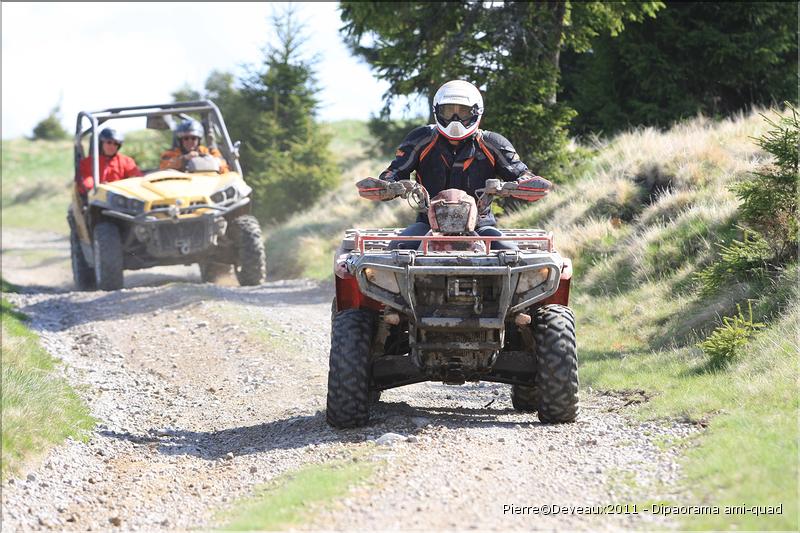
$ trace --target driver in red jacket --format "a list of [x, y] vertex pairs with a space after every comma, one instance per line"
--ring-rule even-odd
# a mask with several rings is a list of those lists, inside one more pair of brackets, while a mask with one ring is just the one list
[[[143, 174], [131, 157], [118, 153], [124, 141], [123, 135], [115, 129], [105, 128], [99, 134], [100, 149], [99, 170], [100, 183], [106, 183], [128, 178], [142, 176]], [[92, 160], [91, 156], [81, 160], [79, 168], [80, 177], [78, 181], [78, 189], [83, 194], [87, 193], [92, 187], [93, 183]]]

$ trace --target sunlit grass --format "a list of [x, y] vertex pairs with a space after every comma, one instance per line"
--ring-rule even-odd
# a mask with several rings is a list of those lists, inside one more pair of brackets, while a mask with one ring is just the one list
[[226, 511], [220, 521], [224, 523], [223, 530], [248, 531], [280, 530], [288, 529], [308, 521], [311, 513], [322, 509], [335, 499], [342, 496], [351, 487], [369, 478], [374, 468], [373, 464], [361, 461], [351, 460], [324, 464], [306, 466], [295, 472], [289, 473], [258, 489], [254, 496], [236, 505], [233, 509]]
[[[15, 311], [7, 301], [2, 299], [2, 401], [2, 475], [4, 480], [9, 474], [19, 474], [26, 463], [68, 437], [83, 438], [94, 423], [86, 406], [58, 373], [57, 364], [40, 345], [37, 336], [24, 325], [24, 316]], [[13, 287], [4, 284], [4, 291]]]

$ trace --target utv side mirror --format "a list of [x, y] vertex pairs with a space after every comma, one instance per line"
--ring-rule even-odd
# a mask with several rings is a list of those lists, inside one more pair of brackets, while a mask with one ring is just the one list
[[241, 145], [241, 141], [236, 141], [233, 146], [233, 150], [232, 152], [235, 159], [239, 159], [240, 158], [240, 154], [239, 150]]

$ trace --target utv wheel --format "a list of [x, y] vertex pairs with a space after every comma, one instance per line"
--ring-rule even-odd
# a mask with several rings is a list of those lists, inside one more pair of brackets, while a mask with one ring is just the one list
[[68, 222], [70, 229], [70, 238], [71, 260], [73, 279], [76, 288], [81, 291], [92, 290], [96, 288], [95, 274], [93, 268], [89, 266], [83, 253], [79, 238], [77, 232], [74, 219], [71, 213], [68, 216]]
[[229, 264], [213, 262], [207, 262], [203, 263], [199, 263], [200, 273], [202, 281], [208, 283], [215, 283], [230, 273], [231, 265]]
[[513, 408], [518, 411], [531, 412], [535, 411], [539, 408], [540, 394], [537, 386], [513, 385], [512, 387], [511, 396]]
[[537, 368], [536, 387], [539, 393], [538, 410], [538, 417], [542, 423], [559, 423], [574, 422], [578, 413], [578, 365], [574, 315], [568, 307], [557, 305], [546, 305], [537, 309], [533, 322], [533, 331], [537, 353]]
[[123, 259], [122, 246], [119, 228], [111, 222], [100, 222], [95, 226], [93, 234], [94, 272], [98, 289], [108, 291], [117, 290], [123, 288]]
[[260, 226], [256, 218], [249, 215], [244, 215], [233, 219], [231, 229], [237, 255], [237, 263], [234, 268], [239, 283], [243, 286], [261, 285], [266, 277], [266, 266], [265, 249]]
[[369, 418], [369, 408], [372, 398], [378, 399], [369, 390], [369, 359], [375, 321], [373, 312], [357, 309], [347, 309], [336, 314], [332, 324], [332, 337], [329, 368], [327, 400], [327, 422], [336, 428], [351, 428], [366, 425]]

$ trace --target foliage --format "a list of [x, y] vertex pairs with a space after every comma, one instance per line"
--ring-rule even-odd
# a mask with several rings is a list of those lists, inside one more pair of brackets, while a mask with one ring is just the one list
[[373, 142], [369, 149], [369, 155], [372, 157], [386, 158], [393, 157], [396, 149], [411, 130], [425, 122], [426, 118], [403, 120], [392, 120], [385, 110], [383, 113], [371, 116], [367, 125]]
[[337, 173], [329, 147], [330, 135], [320, 129], [315, 120], [318, 103], [313, 60], [302, 59], [302, 47], [305, 42], [302, 25], [296, 21], [292, 9], [273, 15], [272, 25], [278, 41], [277, 46], [269, 45], [265, 48], [262, 64], [258, 67], [251, 67], [246, 78], [238, 80], [229, 72], [212, 71], [206, 81], [204, 91], [196, 91], [186, 85], [172, 94], [175, 99], [211, 99], [220, 108], [232, 139], [243, 141], [240, 150], [241, 163], [247, 180], [254, 188], [254, 212], [262, 223], [272, 223], [284, 220], [294, 212], [305, 209], [337, 181]]
[[798, 204], [797, 191], [798, 169], [798, 144], [800, 140], [800, 124], [798, 120], [798, 109], [787, 103], [789, 113], [784, 116], [779, 115], [777, 121], [764, 116], [765, 120], [773, 128], [757, 140], [758, 144], [775, 158], [774, 165], [764, 167], [753, 175], [753, 179], [734, 185], [732, 189], [742, 202], [740, 209], [742, 221], [761, 231], [772, 249], [774, 258], [780, 263], [796, 258], [798, 253]]
[[201, 92], [197, 90], [192, 88], [188, 83], [184, 83], [180, 88], [171, 93], [174, 102], [183, 102], [201, 100], [202, 96]]
[[625, 27], [625, 23], [654, 15], [662, 4], [658, 2], [624, 3], [578, 2], [531, 3], [510, 1], [499, 3], [453, 3], [341, 2], [341, 18], [345, 24], [342, 31], [351, 50], [371, 66], [379, 79], [389, 82], [389, 88], [384, 96], [385, 105], [383, 117], [387, 117], [389, 106], [396, 97], [419, 94], [431, 101], [437, 87], [451, 79], [464, 79], [477, 85], [484, 93], [486, 112], [483, 127], [496, 130], [511, 140], [523, 159], [538, 172], [552, 176], [565, 161], [566, 127], [575, 112], [556, 100], [559, 71], [559, 59], [562, 49], [587, 50], [593, 37], [603, 33], [617, 34]]
[[679, 119], [702, 113], [708, 116], [728, 115], [753, 105], [766, 105], [796, 97], [798, 3], [757, 2], [668, 2], [657, 18], [646, 18], [630, 23], [619, 36], [599, 35], [591, 41], [591, 52], [583, 54], [566, 51], [563, 58], [563, 84], [561, 96], [579, 113], [571, 129], [577, 133], [603, 132], [609, 135], [624, 128], [641, 125], [666, 126]]
[[718, 326], [710, 336], [698, 345], [709, 358], [712, 365], [720, 366], [729, 362], [741, 354], [743, 348], [758, 330], [764, 328], [766, 324], [753, 322], [752, 306], [748, 300], [748, 318], [743, 316], [740, 305], [737, 304], [737, 314], [731, 317], [724, 317], [722, 325]]
[[717, 260], [694, 275], [701, 284], [701, 296], [708, 296], [717, 292], [723, 287], [738, 279], [753, 278], [764, 278], [767, 272], [767, 263], [772, 255], [770, 249], [769, 243], [759, 235], [745, 229], [742, 241], [734, 239], [730, 244], [718, 243], [719, 251], [719, 256]]
[[68, 133], [63, 127], [61, 123], [60, 112], [60, 104], [52, 109], [47, 117], [41, 121], [33, 128], [32, 135], [32, 140], [62, 140], [69, 137]]
[[242, 97], [250, 117], [240, 124], [242, 137], [248, 141], [241, 149], [242, 164], [250, 171], [249, 180], [254, 187], [254, 204], [256, 214], [262, 222], [283, 220], [294, 212], [303, 210], [317, 199], [337, 181], [338, 174], [329, 149], [330, 136], [319, 128], [314, 119], [319, 104], [313, 62], [301, 58], [301, 48], [305, 41], [302, 34], [303, 28], [295, 19], [291, 10], [281, 15], [275, 15], [272, 22], [280, 45], [267, 47], [261, 69], [254, 72], [243, 82]]

